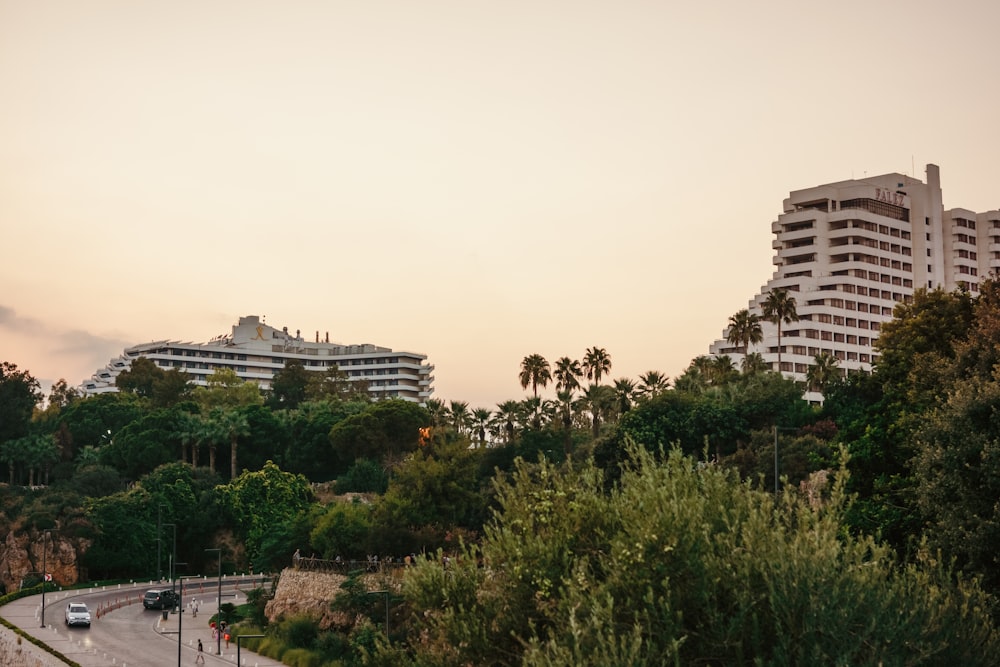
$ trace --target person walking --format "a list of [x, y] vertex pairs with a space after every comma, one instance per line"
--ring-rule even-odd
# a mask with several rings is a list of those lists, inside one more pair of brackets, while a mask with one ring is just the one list
[[197, 645], [197, 656], [195, 664], [198, 665], [204, 665], [205, 663], [202, 640], [199, 638]]

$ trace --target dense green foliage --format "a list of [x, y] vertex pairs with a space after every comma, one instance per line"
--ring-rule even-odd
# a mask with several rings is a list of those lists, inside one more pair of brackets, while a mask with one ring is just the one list
[[573, 468], [520, 464], [509, 483], [499, 483], [500, 511], [481, 544], [464, 548], [446, 568], [435, 562], [423, 562], [405, 582], [406, 597], [416, 612], [409, 647], [415, 665], [657, 665], [666, 664], [767, 665], [818, 664], [845, 665], [992, 665], [1000, 639], [985, 612], [986, 598], [973, 584], [952, 584], [947, 572], [927, 558], [900, 570], [889, 552], [870, 538], [844, 536], [840, 520], [845, 500], [842, 483], [834, 484], [830, 501], [816, 508], [796, 494], [785, 492], [776, 506], [774, 496], [753, 489], [722, 466], [698, 465], [675, 449], [662, 464], [642, 448], [628, 448], [626, 471], [612, 493], [605, 493], [601, 472], [591, 465]]
[[[579, 359], [527, 355], [516, 373], [527, 396], [486, 409], [458, 401], [371, 401], [363, 386], [337, 371], [317, 373], [290, 362], [266, 392], [226, 371], [195, 389], [182, 374], [137, 361], [118, 381], [119, 392], [83, 398], [60, 380], [42, 408], [36, 380], [7, 361], [0, 370], [0, 456], [7, 484], [0, 486], [0, 528], [32, 534], [50, 529], [85, 545], [83, 577], [154, 577], [175, 560], [185, 564], [180, 574], [213, 571], [219, 547], [225, 569], [277, 570], [290, 564], [292, 552], [352, 560], [438, 553], [453, 560], [445, 569], [437, 557], [410, 572], [406, 599], [394, 597], [390, 643], [371, 595], [347, 590], [337, 604], [352, 624], [318, 632], [307, 619], [288, 619], [268, 630], [267, 643], [299, 664], [698, 664], [977, 664], [974, 652], [996, 650], [992, 617], [1000, 617], [1000, 420], [1000, 286], [988, 280], [977, 295], [919, 290], [881, 330], [874, 373], [842, 374], [835, 358], [818, 356], [805, 384], [772, 373], [754, 351], [760, 323], [744, 311], [731, 318], [730, 341], [748, 353], [739, 368], [729, 357], [698, 357], [671, 385], [660, 371], [610, 380], [611, 355], [595, 345]], [[786, 324], [796, 318], [792, 295], [777, 293], [768, 319]], [[825, 395], [821, 406], [801, 400], [806, 386]], [[539, 394], [554, 383], [554, 400]]]

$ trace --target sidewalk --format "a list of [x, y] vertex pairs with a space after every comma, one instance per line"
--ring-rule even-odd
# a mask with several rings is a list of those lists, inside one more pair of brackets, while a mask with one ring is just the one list
[[[235, 641], [231, 641], [227, 649], [224, 638], [220, 641], [212, 638], [212, 630], [208, 624], [213, 612], [206, 612], [203, 608], [197, 617], [192, 617], [190, 611], [186, 611], [181, 621], [176, 613], [167, 613], [167, 620], [163, 620], [161, 613], [154, 628], [158, 634], [176, 644], [179, 620], [180, 620], [182, 645], [181, 664], [194, 666], [197, 655], [198, 639], [202, 640], [206, 665], [236, 665], [237, 645]], [[242, 667], [284, 667], [282, 662], [256, 654], [247, 648], [246, 639], [239, 651]], [[216, 654], [217, 646], [221, 646], [222, 656]]]

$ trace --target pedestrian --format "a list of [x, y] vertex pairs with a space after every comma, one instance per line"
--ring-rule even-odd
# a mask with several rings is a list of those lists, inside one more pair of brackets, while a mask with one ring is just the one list
[[204, 665], [205, 663], [203, 652], [203, 647], [202, 640], [199, 638], [197, 646], [197, 652], [196, 665]]
[[224, 635], [224, 639], [226, 643], [227, 650], [230, 646], [231, 635], [227, 630]]

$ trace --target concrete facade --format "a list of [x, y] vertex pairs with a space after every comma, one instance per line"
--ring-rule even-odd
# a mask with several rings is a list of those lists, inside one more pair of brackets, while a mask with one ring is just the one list
[[[798, 380], [804, 380], [814, 357], [825, 351], [838, 359], [841, 371], [858, 370], [870, 371], [878, 356], [872, 347], [884, 322], [891, 320], [895, 304], [911, 301], [916, 288], [968, 289], [975, 296], [981, 280], [1000, 269], [1000, 209], [979, 213], [959, 208], [944, 210], [939, 167], [929, 163], [926, 168], [926, 182], [898, 173], [849, 180], [791, 192], [772, 227], [775, 273], [747, 305], [750, 312], [760, 316], [767, 293], [776, 288], [788, 290], [795, 300], [800, 321], [782, 325], [780, 370], [778, 366], [777, 326], [762, 320], [763, 342], [749, 347], [748, 353], [759, 352], [770, 367]], [[711, 355], [729, 355], [739, 367], [744, 355], [742, 350], [726, 340], [729, 330], [709, 347]]]
[[130, 367], [133, 359], [147, 357], [164, 370], [179, 369], [190, 375], [192, 384], [205, 386], [207, 377], [219, 369], [231, 369], [244, 380], [256, 382], [263, 390], [268, 389], [275, 373], [281, 370], [289, 359], [299, 360], [307, 370], [322, 371], [337, 368], [347, 374], [348, 379], [367, 381], [369, 394], [374, 398], [397, 398], [423, 404], [433, 393], [433, 366], [426, 363], [427, 355], [400, 351], [369, 344], [344, 345], [330, 342], [328, 333], [321, 342], [318, 330], [314, 342], [305, 340], [300, 331], [290, 334], [286, 326], [280, 330], [266, 324], [256, 315], [241, 317], [230, 334], [219, 335], [204, 343], [162, 340], [130, 347], [79, 387], [86, 395], [116, 391], [115, 380], [118, 374]]

